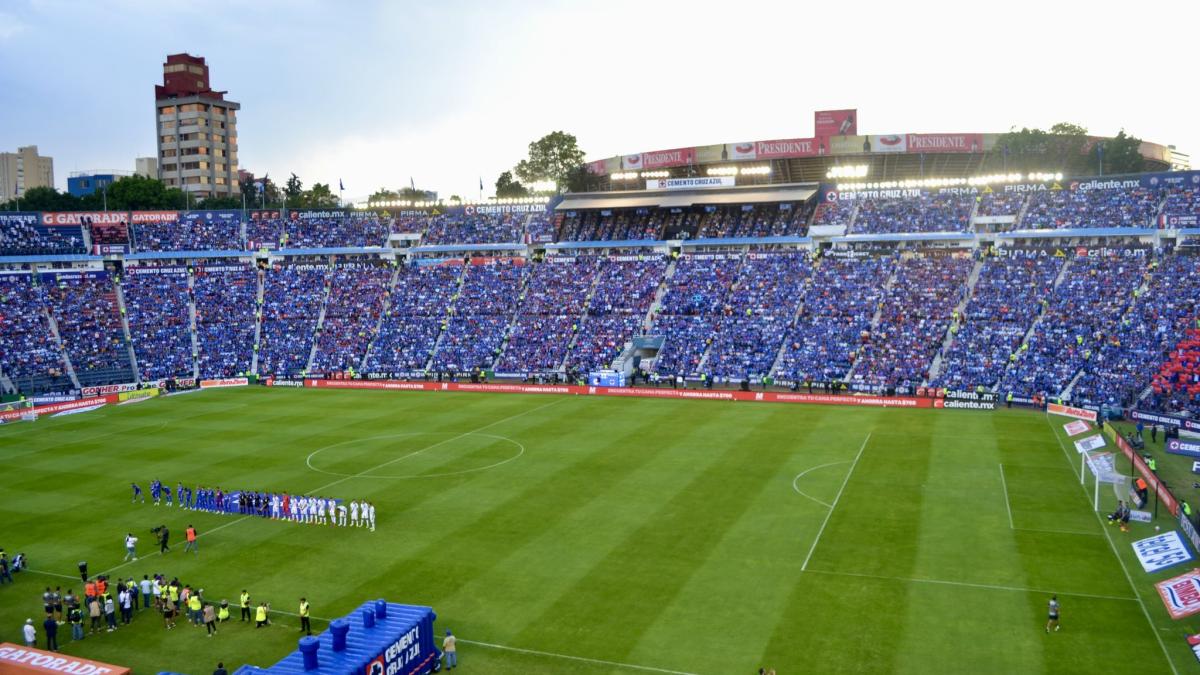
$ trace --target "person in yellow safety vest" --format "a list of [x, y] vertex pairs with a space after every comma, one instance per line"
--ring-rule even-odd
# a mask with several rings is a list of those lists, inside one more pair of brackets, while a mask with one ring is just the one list
[[189, 613], [192, 623], [196, 625], [201, 625], [201, 614], [203, 606], [198, 593], [192, 593], [188, 600], [188, 605]]
[[311, 636], [310, 611], [309, 604], [306, 599], [302, 597], [300, 600], [299, 611], [299, 615], [301, 622], [300, 630]]
[[227, 600], [222, 600], [217, 612], [217, 618], [218, 622], [225, 622], [229, 620], [230, 616], [229, 605]]
[[268, 611], [268, 606], [264, 603], [260, 603], [256, 611], [256, 628], [262, 627], [269, 624]]
[[251, 619], [250, 604], [250, 594], [244, 589], [240, 595], [241, 621], [248, 621]]
[[1190, 519], [1192, 511], [1190, 505], [1185, 501], [1181, 503], [1184, 514]]
[[1156, 473], [1156, 459], [1152, 456], [1147, 458], [1147, 462], [1148, 466], [1151, 471]]

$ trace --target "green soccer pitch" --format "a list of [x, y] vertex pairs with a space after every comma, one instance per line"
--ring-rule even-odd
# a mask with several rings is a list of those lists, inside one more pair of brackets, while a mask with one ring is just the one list
[[[243, 587], [275, 609], [273, 625], [259, 630], [235, 620], [212, 638], [183, 621], [170, 632], [147, 610], [129, 626], [73, 643], [65, 625], [59, 639], [70, 654], [154, 672], [210, 673], [218, 662], [269, 666], [297, 646], [297, 603], [306, 595], [315, 617], [339, 617], [369, 598], [433, 606], [438, 634], [450, 627], [459, 638], [460, 668], [467, 673], [606, 673], [749, 674], [764, 666], [790, 673], [899, 673], [1188, 672], [1197, 666], [1182, 636], [1197, 622], [1169, 620], [1152, 582], [1190, 570], [1187, 564], [1150, 576], [1140, 568], [1128, 542], [1153, 534], [1154, 525], [1135, 523], [1128, 534], [1102, 524], [1078, 478], [1078, 458], [1058, 419], [1030, 411], [969, 412], [565, 396], [254, 389], [203, 392], [0, 427], [0, 548], [27, 554], [31, 569], [0, 589], [0, 641], [20, 642], [20, 625], [30, 616], [41, 630], [41, 592], [46, 585], [81, 591], [76, 562], [113, 578], [163, 573], [235, 605]], [[146, 488], [155, 477], [166, 483], [284, 491], [375, 502], [378, 531], [287, 523], [130, 503], [132, 481]], [[164, 523], [172, 529], [173, 551], [159, 556], [149, 529]], [[1062, 632], [1043, 632], [1051, 593], [1062, 605]], [[131, 531], [141, 538], [138, 562], [123, 564], [123, 536]], [[198, 554], [183, 553], [182, 532], [190, 522], [201, 532]]]

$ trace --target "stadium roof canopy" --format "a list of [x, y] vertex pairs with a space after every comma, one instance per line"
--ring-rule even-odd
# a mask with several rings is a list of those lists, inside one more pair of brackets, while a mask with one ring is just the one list
[[694, 205], [712, 205], [806, 201], [814, 195], [818, 187], [817, 183], [794, 183], [765, 186], [702, 188], [679, 190], [646, 190], [580, 193], [569, 194], [555, 207], [556, 211], [567, 211], [597, 209], [652, 208], [686, 207]]

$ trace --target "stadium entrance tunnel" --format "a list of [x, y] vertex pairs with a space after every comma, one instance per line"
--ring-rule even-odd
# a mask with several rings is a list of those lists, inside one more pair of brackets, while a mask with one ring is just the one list
[[525, 447], [517, 441], [503, 436], [473, 432], [451, 432], [405, 432], [345, 440], [319, 448], [307, 456], [306, 464], [310, 470], [334, 476], [403, 479], [435, 478], [475, 473], [497, 468], [516, 460], [525, 453]]

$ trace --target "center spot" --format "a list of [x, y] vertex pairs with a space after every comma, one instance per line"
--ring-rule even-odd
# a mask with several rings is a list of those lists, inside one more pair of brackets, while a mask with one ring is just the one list
[[399, 432], [343, 441], [326, 446], [311, 453], [306, 460], [309, 469], [331, 475], [349, 477], [373, 477], [403, 479], [428, 478], [477, 472], [500, 466], [516, 459], [524, 452], [524, 447], [514, 440], [493, 434], [452, 432]]

